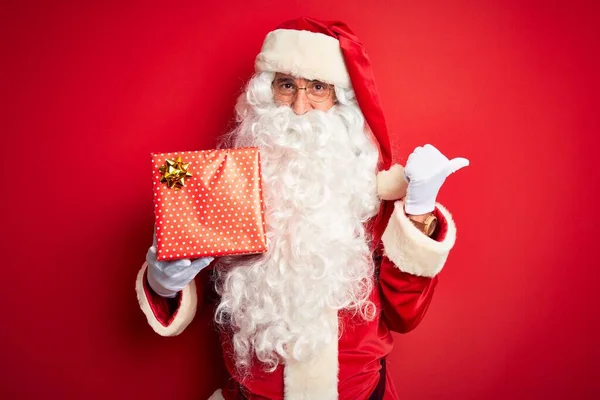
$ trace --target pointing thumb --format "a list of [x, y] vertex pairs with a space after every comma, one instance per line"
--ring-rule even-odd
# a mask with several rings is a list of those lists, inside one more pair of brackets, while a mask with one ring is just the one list
[[455, 172], [464, 167], [468, 166], [470, 163], [469, 159], [459, 157], [452, 159], [449, 163], [448, 170], [448, 175]]

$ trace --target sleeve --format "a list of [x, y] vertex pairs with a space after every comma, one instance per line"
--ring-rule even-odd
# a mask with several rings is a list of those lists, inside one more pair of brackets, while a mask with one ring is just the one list
[[195, 282], [192, 280], [175, 298], [171, 299], [164, 298], [155, 293], [150, 287], [147, 281], [147, 265], [145, 262], [137, 275], [136, 284], [136, 289], [137, 297], [140, 307], [147, 319], [149, 324], [155, 332], [162, 336], [175, 336], [181, 333], [190, 323], [193, 319], [196, 313], [198, 296]]
[[417, 326], [425, 315], [433, 296], [434, 289], [438, 280], [437, 275], [443, 267], [456, 238], [456, 228], [451, 215], [441, 204], [437, 203], [434, 213], [438, 219], [438, 225], [432, 237], [426, 236], [413, 225], [404, 212], [404, 206], [403, 201], [397, 201], [385, 231], [382, 236], [382, 242], [384, 251], [379, 270], [379, 284], [381, 293], [384, 319], [390, 329], [402, 333], [409, 332]]

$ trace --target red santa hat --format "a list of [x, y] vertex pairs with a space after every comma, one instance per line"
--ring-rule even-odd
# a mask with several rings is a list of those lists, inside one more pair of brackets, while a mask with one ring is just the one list
[[260, 53], [256, 58], [255, 65], [256, 72], [281, 72], [308, 79], [317, 79], [344, 88], [353, 88], [357, 101], [373, 134], [380, 149], [382, 169], [389, 169], [391, 161], [391, 149], [385, 120], [375, 83], [369, 58], [362, 44], [356, 36], [344, 23], [336, 21], [326, 22], [304, 17], [285, 22], [267, 35]]
[[[391, 148], [386, 123], [375, 82], [370, 60], [362, 43], [345, 23], [337, 21], [320, 21], [310, 18], [303, 17], [282, 23], [277, 29], [267, 34], [260, 53], [256, 56], [255, 67], [256, 72], [281, 72], [308, 79], [317, 79], [340, 87], [353, 89], [359, 106], [379, 148], [380, 156], [380, 172], [377, 179], [379, 196], [385, 200], [394, 200], [404, 196], [406, 184], [403, 178], [403, 168], [397, 165], [390, 169], [392, 160]], [[382, 233], [384, 216], [389, 210], [389, 206], [385, 203], [375, 223], [376, 238]]]

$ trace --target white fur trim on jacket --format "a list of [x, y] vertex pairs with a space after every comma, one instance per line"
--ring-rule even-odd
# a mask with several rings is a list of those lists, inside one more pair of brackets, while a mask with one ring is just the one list
[[428, 237], [415, 227], [405, 213], [403, 201], [396, 201], [394, 209], [382, 238], [385, 253], [390, 260], [402, 271], [415, 275], [429, 277], [433, 277], [439, 273], [443, 267], [448, 255], [456, 240], [456, 227], [450, 213], [440, 204], [436, 202], [436, 207], [442, 212], [447, 224], [447, 232], [443, 241], [439, 242]]
[[144, 263], [137, 276], [136, 283], [136, 291], [139, 304], [141, 309], [145, 314], [149, 324], [155, 332], [162, 336], [175, 336], [181, 333], [189, 324], [193, 319], [196, 312], [197, 302], [197, 298], [195, 282], [193, 280], [181, 291], [181, 302], [174, 318], [168, 326], [163, 325], [156, 317], [153, 312], [144, 289], [144, 275], [147, 268], [147, 263]]
[[277, 29], [267, 34], [261, 50], [255, 61], [255, 71], [260, 72], [278, 72], [290, 74], [294, 76], [311, 80], [320, 80], [344, 88], [351, 88], [350, 78], [344, 60], [338, 40], [324, 34], [306, 31], [283, 29]]
[[208, 399], [209, 400], [224, 400], [221, 389], [217, 389]]
[[[284, 396], [285, 400], [338, 400], [338, 339], [337, 334], [326, 347], [311, 360], [306, 362], [287, 361], [284, 368]], [[336, 310], [329, 310], [328, 313], [332, 323], [338, 330], [338, 315]]]

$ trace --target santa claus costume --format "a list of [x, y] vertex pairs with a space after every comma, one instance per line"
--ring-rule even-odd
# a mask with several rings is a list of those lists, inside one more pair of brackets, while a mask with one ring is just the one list
[[[437, 202], [433, 211], [439, 222], [431, 238], [425, 235], [408, 218], [397, 187], [403, 183], [402, 167], [391, 166], [391, 150], [385, 122], [368, 57], [361, 43], [345, 24], [301, 18], [283, 24], [268, 34], [255, 64], [257, 74], [251, 81], [237, 108], [240, 125], [228, 138], [227, 144], [237, 147], [252, 145], [260, 147], [263, 166], [269, 237], [269, 252], [260, 256], [223, 258], [214, 263], [214, 279], [218, 296], [215, 318], [221, 334], [225, 364], [231, 376], [228, 386], [217, 390], [209, 399], [284, 399], [288, 400], [371, 399], [398, 399], [385, 359], [392, 349], [392, 332], [407, 333], [417, 326], [427, 311], [441, 270], [455, 241], [456, 227], [449, 212]], [[192, 281], [173, 299], [165, 299], [154, 292], [148, 283], [145, 263], [139, 272], [136, 287], [138, 299], [151, 327], [162, 336], [176, 336], [188, 326], [205, 297], [201, 291], [206, 285]], [[269, 84], [276, 72], [334, 84], [339, 104], [330, 112], [294, 116], [287, 107], [275, 107]]]

